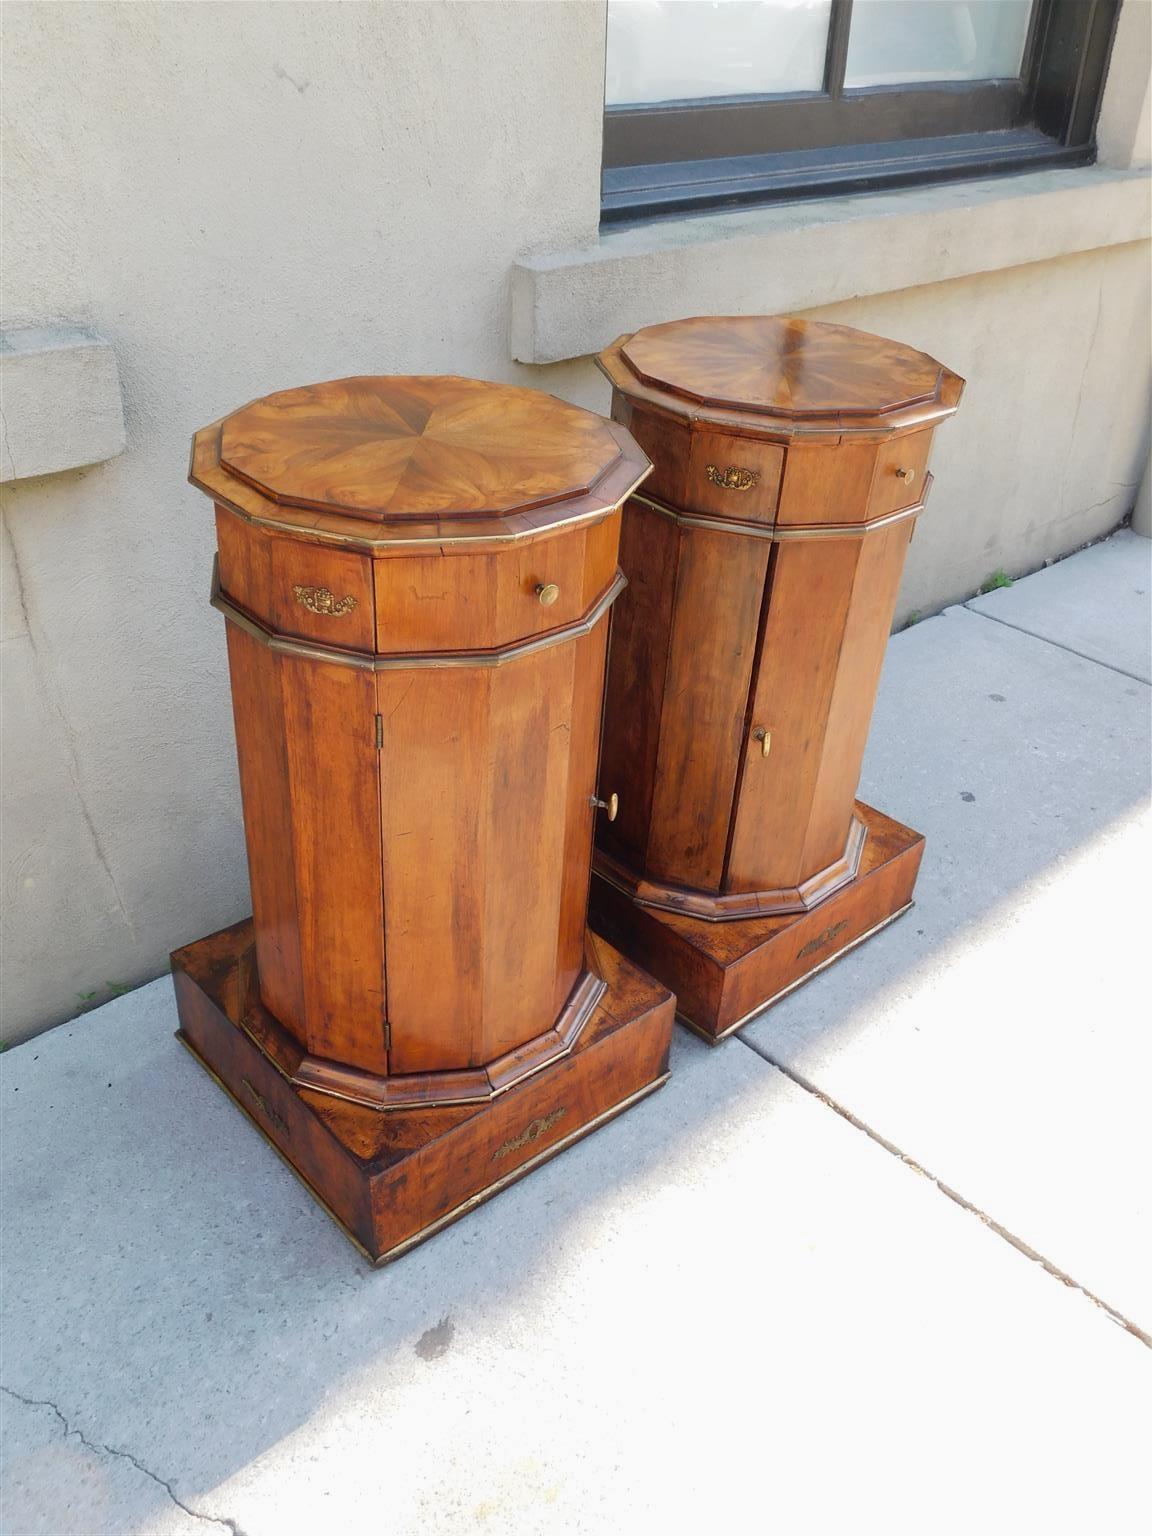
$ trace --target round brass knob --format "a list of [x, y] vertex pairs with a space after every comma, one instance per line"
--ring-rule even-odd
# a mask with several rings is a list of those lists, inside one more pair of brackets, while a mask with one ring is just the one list
[[608, 822], [614, 822], [617, 816], [619, 807], [619, 798], [617, 793], [613, 792], [606, 801], [593, 796], [591, 802], [595, 808], [605, 810]]
[[910, 486], [914, 481], [916, 477], [916, 472], [914, 469], [905, 467], [898, 467], [895, 472], [897, 477], [904, 481]]
[[546, 584], [537, 584], [535, 588], [536, 594], [541, 605], [547, 607], [552, 606], [560, 596], [560, 589], [554, 582]]

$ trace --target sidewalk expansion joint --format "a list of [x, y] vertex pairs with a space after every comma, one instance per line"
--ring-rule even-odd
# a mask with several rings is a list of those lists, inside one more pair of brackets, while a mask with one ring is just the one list
[[1046, 644], [1135, 681], [1146, 687], [1150, 686], [1147, 679], [1118, 665], [1087, 654], [1050, 637], [1037, 634], [1033, 631], [1007, 620], [970, 607], [967, 603], [963, 603], [964, 609], [976, 617], [990, 621], [1012, 629], [1016, 632], [1027, 635], [1043, 644]]
[[945, 1197], [976, 1218], [1014, 1248], [1068, 1288], [1077, 1290], [1113, 1321], [1148, 1347], [1152, 1348], [1151, 1335], [955, 1190], [819, 1088], [811, 1081], [774, 1057], [759, 1045], [744, 1037], [742, 1030], [734, 1037], [797, 1085], [937, 1188]]
[[171, 1483], [149, 1469], [130, 1452], [93, 1441], [71, 1423], [55, 1403], [49, 1400], [27, 1397], [6, 1386], [0, 1385], [0, 1392], [25, 1406], [50, 1409], [63, 1428], [65, 1438], [75, 1435], [83, 1446], [97, 1456], [107, 1456], [126, 1460], [144, 1476], [165, 1491], [174, 1504], [191, 1518], [208, 1523], [220, 1525], [229, 1530], [233, 1536], [246, 1536], [240, 1526], [230, 1518], [207, 1515], [190, 1507], [177, 1496]]

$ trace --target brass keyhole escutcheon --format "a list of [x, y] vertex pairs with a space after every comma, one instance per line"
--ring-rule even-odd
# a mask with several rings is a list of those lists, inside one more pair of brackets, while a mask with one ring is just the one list
[[613, 792], [606, 801], [593, 796], [590, 802], [595, 808], [605, 810], [608, 822], [614, 822], [617, 817], [619, 806], [619, 798], [617, 793]]
[[350, 594], [338, 599], [334, 595], [331, 590], [325, 587], [315, 587], [297, 584], [293, 588], [294, 596], [298, 603], [314, 614], [337, 617], [345, 615], [357, 607], [356, 597]]
[[909, 486], [915, 481], [916, 475], [915, 469], [906, 467], [898, 467], [895, 472], [897, 477], [901, 479]]
[[558, 585], [553, 583], [537, 584], [534, 590], [541, 605], [545, 607], [550, 607], [558, 600], [560, 593]]
[[771, 731], [763, 727], [755, 727], [752, 733], [752, 739], [760, 743], [761, 750], [761, 754], [765, 759], [769, 756], [771, 748], [771, 743], [772, 735]]
[[741, 492], [751, 489], [760, 479], [759, 472], [742, 466], [731, 465], [723, 468], [712, 463], [705, 466], [706, 477], [712, 483], [723, 489]]

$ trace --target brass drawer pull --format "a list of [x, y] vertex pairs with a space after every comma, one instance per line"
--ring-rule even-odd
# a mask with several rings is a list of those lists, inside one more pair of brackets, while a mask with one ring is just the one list
[[558, 600], [560, 593], [559, 586], [553, 583], [537, 584], [534, 590], [541, 605], [547, 607], [551, 606]]
[[763, 727], [756, 727], [752, 733], [752, 738], [760, 743], [762, 756], [766, 758], [770, 755], [772, 732]]
[[708, 464], [705, 471], [708, 480], [721, 488], [741, 492], [746, 491], [756, 485], [760, 478], [759, 472], [741, 466], [728, 466], [722, 469], [715, 465]]
[[327, 587], [314, 587], [303, 585], [295, 585], [293, 590], [297, 602], [311, 612], [320, 615], [341, 616], [350, 612], [357, 606], [357, 599], [350, 594], [338, 600]]
[[614, 791], [606, 801], [593, 796], [590, 801], [594, 808], [605, 810], [608, 822], [614, 822], [617, 816], [619, 807], [619, 797]]
[[898, 467], [895, 471], [897, 477], [903, 480], [907, 485], [911, 486], [916, 478], [916, 473], [915, 469], [906, 467]]

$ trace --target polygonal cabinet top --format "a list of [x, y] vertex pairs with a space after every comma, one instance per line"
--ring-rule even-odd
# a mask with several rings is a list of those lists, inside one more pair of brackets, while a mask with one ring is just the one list
[[272, 394], [249, 404], [195, 436], [191, 479], [208, 493], [256, 519], [332, 537], [351, 532], [368, 544], [387, 525], [434, 537], [449, 523], [463, 524], [456, 536], [483, 538], [526, 534], [606, 511], [618, 504], [648, 472], [648, 461], [624, 428], [595, 414], [537, 391], [454, 376], [366, 376], [336, 380]]
[[655, 325], [619, 339], [600, 358], [601, 367], [620, 392], [691, 420], [731, 422], [738, 418], [743, 429], [783, 438], [842, 430], [881, 433], [928, 425], [954, 412], [964, 381], [926, 354], [905, 345], [842, 326], [781, 316], [698, 317]]

